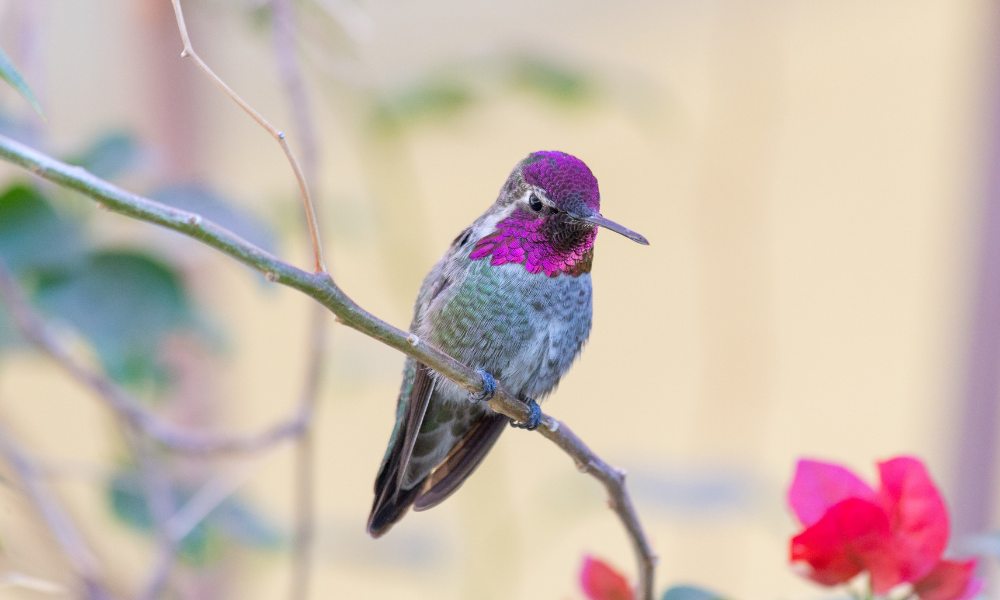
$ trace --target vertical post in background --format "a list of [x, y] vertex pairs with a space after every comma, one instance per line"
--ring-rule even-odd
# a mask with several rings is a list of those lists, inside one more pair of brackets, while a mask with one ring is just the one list
[[181, 41], [174, 23], [171, 5], [167, 0], [146, 0], [135, 6], [136, 27], [146, 41], [141, 47], [146, 54], [139, 59], [145, 67], [138, 69], [138, 76], [143, 78], [142, 87], [144, 94], [141, 99], [148, 108], [148, 119], [143, 125], [142, 137], [150, 141], [150, 146], [156, 148], [157, 172], [162, 182], [174, 183], [193, 180], [199, 172], [199, 165], [205, 164], [198, 124], [202, 116], [200, 95], [194, 92], [203, 83], [185, 61], [179, 59]]
[[997, 436], [1000, 429], [1000, 58], [1000, 19], [994, 19], [992, 38], [993, 57], [989, 75], [988, 135], [986, 139], [984, 181], [978, 214], [979, 232], [969, 321], [968, 346], [958, 425], [955, 461], [954, 528], [957, 534], [983, 533], [990, 527], [994, 508], [998, 500], [997, 487]]

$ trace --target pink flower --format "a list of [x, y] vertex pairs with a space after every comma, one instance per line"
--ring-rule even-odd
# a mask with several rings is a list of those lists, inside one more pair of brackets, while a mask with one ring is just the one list
[[880, 486], [877, 491], [842, 466], [810, 460], [800, 460], [788, 496], [789, 504], [805, 529], [791, 540], [790, 557], [793, 564], [803, 567], [806, 576], [818, 583], [829, 586], [843, 584], [863, 572], [869, 572], [873, 591], [880, 596], [901, 583], [911, 583], [920, 600], [966, 600], [982, 589], [982, 581], [974, 577], [975, 560], [960, 563], [941, 559], [949, 534], [949, 521], [946, 508], [938, 491], [921, 461], [910, 457], [898, 457], [879, 464]]
[[932, 572], [914, 586], [914, 591], [921, 600], [969, 600], [981, 592], [984, 586], [984, 580], [972, 576], [976, 565], [976, 560], [960, 562], [941, 560]]
[[580, 578], [581, 587], [589, 600], [634, 600], [634, 593], [626, 578], [601, 560], [588, 555], [584, 557], [584, 561], [581, 569]]

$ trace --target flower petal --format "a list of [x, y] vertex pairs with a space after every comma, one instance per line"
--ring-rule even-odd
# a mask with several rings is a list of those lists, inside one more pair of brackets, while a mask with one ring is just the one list
[[930, 573], [914, 585], [914, 592], [920, 600], [968, 600], [976, 596], [983, 589], [984, 581], [974, 576], [977, 560], [973, 559], [961, 562], [941, 560]]
[[633, 591], [626, 578], [601, 560], [588, 555], [584, 557], [584, 561], [581, 569], [580, 578], [581, 587], [589, 600], [634, 600]]
[[949, 520], [946, 507], [936, 487], [922, 462], [913, 457], [898, 457], [878, 464], [881, 481], [880, 498], [889, 517], [900, 562], [901, 575], [904, 582], [914, 582], [923, 578], [937, 565], [946, 546], [949, 534]]
[[817, 583], [830, 586], [845, 583], [864, 570], [870, 571], [874, 582], [883, 585], [898, 576], [898, 569], [892, 549], [892, 537], [888, 516], [879, 504], [859, 498], [848, 498], [830, 508], [818, 521], [793, 538], [790, 547], [790, 561], [806, 566], [805, 575]]
[[788, 503], [802, 524], [808, 527], [819, 521], [832, 506], [850, 497], [872, 500], [876, 499], [876, 492], [867, 484], [847, 469], [839, 465], [812, 460], [803, 459], [798, 462], [794, 478], [788, 493]]

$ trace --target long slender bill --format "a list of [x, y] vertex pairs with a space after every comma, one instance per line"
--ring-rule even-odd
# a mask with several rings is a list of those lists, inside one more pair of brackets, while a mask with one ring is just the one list
[[648, 240], [642, 235], [596, 213], [592, 215], [575, 217], [580, 219], [608, 229], [626, 237], [631, 240], [640, 244], [645, 245], [649, 244]]

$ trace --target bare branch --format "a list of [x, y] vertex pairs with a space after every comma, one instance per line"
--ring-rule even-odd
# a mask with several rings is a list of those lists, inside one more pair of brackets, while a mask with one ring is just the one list
[[[291, 0], [272, 0], [273, 39], [277, 66], [300, 140], [305, 181], [315, 186], [319, 160], [319, 146], [313, 117], [296, 51], [296, 33], [295, 8]], [[296, 440], [295, 469], [295, 515], [291, 546], [290, 599], [303, 600], [309, 595], [313, 557], [312, 553], [315, 531], [315, 449], [313, 421], [309, 420]], [[301, 404], [311, 406], [314, 413], [318, 399], [320, 378], [326, 343], [325, 315], [322, 305], [313, 304], [309, 326], [308, 358], [301, 394]], [[307, 219], [314, 246], [320, 243], [312, 231], [316, 225], [314, 208], [309, 197], [304, 197]]]
[[291, 0], [271, 0], [272, 14], [272, 32], [277, 70], [290, 106], [294, 126], [299, 140], [304, 178], [311, 189], [315, 189], [320, 155], [315, 122], [296, 50], [297, 30], [295, 7]]
[[215, 477], [207, 482], [167, 521], [166, 528], [168, 538], [176, 546], [182, 541], [217, 508], [238, 491], [256, 472], [256, 465], [248, 464], [235, 471]]
[[[78, 167], [70, 166], [4, 136], [0, 136], [0, 158], [21, 166], [47, 180], [84, 193], [109, 210], [175, 230], [200, 241], [265, 274], [268, 280], [296, 289], [313, 298], [336, 315], [338, 321], [412, 357], [472, 393], [482, 392], [482, 381], [476, 371], [420, 339], [385, 322], [364, 310], [342, 291], [327, 273], [309, 273], [282, 261], [224, 228], [193, 213], [176, 209], [124, 190]], [[610, 490], [611, 507], [620, 518], [632, 542], [638, 564], [640, 598], [651, 599], [655, 558], [629, 498], [621, 474], [610, 467], [581, 442], [567, 426], [544, 415], [545, 425], [536, 430], [568, 453], [578, 465], [595, 465], [587, 470]], [[528, 408], [500, 384], [489, 404], [493, 410], [515, 420], [524, 421], [529, 418]]]
[[182, 541], [218, 507], [239, 490], [256, 471], [256, 467], [247, 465], [237, 471], [215, 477], [206, 482], [190, 499], [167, 519], [163, 522], [163, 531], [157, 560], [145, 589], [139, 596], [139, 600], [155, 600], [161, 596], [176, 558]]
[[[292, 572], [290, 597], [294, 600], [307, 599], [312, 565], [312, 550], [315, 531], [315, 450], [313, 420], [307, 420], [296, 442], [295, 475], [296, 486], [295, 495], [295, 523], [292, 540]], [[326, 335], [325, 310], [317, 303], [311, 311], [308, 360], [300, 398], [301, 406], [308, 407], [309, 414], [314, 414], [318, 403], [319, 386], [325, 352]]]
[[644, 531], [625, 484], [625, 472], [608, 464], [593, 452], [573, 431], [554, 418], [545, 415], [541, 432], [574, 459], [579, 470], [599, 480], [604, 486], [609, 496], [609, 507], [616, 513], [629, 536], [638, 564], [638, 585], [641, 598], [652, 598], [656, 563], [657, 558]]
[[93, 552], [63, 507], [58, 503], [53, 494], [44, 484], [42, 473], [4, 427], [0, 426], [0, 454], [11, 467], [23, 486], [23, 491], [50, 531], [72, 567], [84, 585], [87, 598], [98, 599], [111, 599], [110, 595], [103, 580], [98, 563]]
[[282, 149], [294, 173], [302, 199], [306, 215], [308, 228], [312, 243], [314, 270], [319, 273], [326, 270], [321, 241], [317, 223], [316, 212], [303, 171], [287, 142], [285, 133], [274, 127], [257, 111], [245, 101], [212, 70], [193, 48], [187, 28], [180, 0], [171, 0], [183, 45], [181, 58], [191, 58], [195, 63], [232, 100], [259, 125], [273, 137]]
[[157, 559], [157, 565], [139, 598], [143, 600], [155, 600], [160, 597], [163, 589], [168, 584], [170, 572], [176, 556], [169, 535], [167, 523], [175, 511], [173, 490], [162, 460], [157, 456], [150, 438], [137, 435], [134, 430], [128, 429], [123, 433], [137, 463], [139, 481], [152, 522], [152, 529], [155, 537], [159, 543], [159, 555]]

